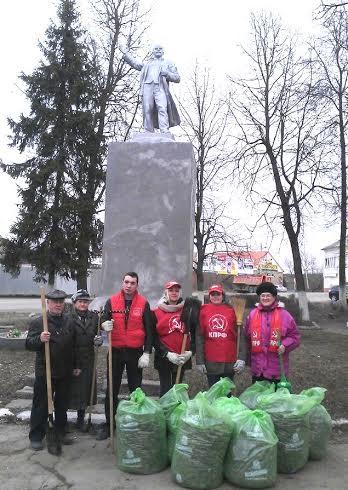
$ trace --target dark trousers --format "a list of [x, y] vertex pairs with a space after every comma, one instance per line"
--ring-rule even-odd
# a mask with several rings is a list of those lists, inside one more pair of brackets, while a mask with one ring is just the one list
[[[33, 441], [40, 441], [45, 437], [47, 426], [48, 412], [47, 395], [46, 378], [43, 376], [36, 376], [34, 383], [34, 389], [32, 407], [30, 419], [30, 426], [29, 439]], [[63, 434], [65, 432], [65, 428], [67, 421], [67, 413], [70, 391], [71, 376], [68, 377], [57, 379], [52, 378], [52, 393], [54, 405], [54, 421], [57, 431]]]
[[219, 381], [221, 377], [227, 377], [231, 379], [233, 382], [234, 373], [230, 373], [212, 374], [208, 374], [207, 372], [207, 378], [209, 387], [210, 387], [214, 384]]
[[[126, 368], [129, 393], [133, 392], [137, 388], [142, 386], [142, 369], [138, 368], [138, 361], [143, 352], [143, 349], [119, 348], [121, 349], [112, 348], [112, 367], [113, 389], [113, 414], [115, 415], [117, 409], [119, 393], [124, 369]], [[105, 398], [105, 412], [106, 422], [108, 426], [110, 425], [109, 382], [109, 370], [107, 370], [107, 386]]]
[[[174, 385], [176, 380], [177, 370], [172, 366], [170, 362], [165, 359], [163, 359], [158, 369], [160, 384], [160, 397], [169, 391]], [[184, 374], [184, 368], [182, 368], [179, 380], [180, 384], [182, 382]]]

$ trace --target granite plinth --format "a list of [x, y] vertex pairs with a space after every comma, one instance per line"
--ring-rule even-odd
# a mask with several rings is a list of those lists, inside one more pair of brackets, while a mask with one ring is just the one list
[[142, 141], [132, 141], [125, 143], [112, 143], [109, 147], [106, 192], [106, 209], [104, 233], [101, 296], [107, 296], [119, 290], [124, 273], [128, 271], [136, 271], [139, 275], [139, 290], [149, 301], [152, 306], [156, 304], [163, 291], [163, 285], [169, 280], [175, 279], [183, 285], [183, 296], [192, 294], [192, 284], [193, 232], [195, 167], [191, 143], [165, 142], [149, 143]]

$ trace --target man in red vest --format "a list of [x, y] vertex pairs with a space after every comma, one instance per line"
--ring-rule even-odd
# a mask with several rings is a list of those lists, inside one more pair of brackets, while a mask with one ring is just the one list
[[[148, 301], [138, 293], [138, 275], [134, 272], [127, 272], [123, 278], [122, 289], [117, 293], [109, 298], [104, 307], [102, 328], [107, 332], [111, 331], [112, 353], [113, 396], [114, 406], [114, 415], [116, 412], [119, 392], [124, 368], [126, 368], [129, 391], [132, 392], [142, 384], [142, 369], [148, 366], [153, 341], [152, 337], [153, 319]], [[109, 401], [109, 383], [108, 381], [105, 399], [105, 409], [106, 423], [97, 436], [97, 440], [105, 440], [110, 434]]]

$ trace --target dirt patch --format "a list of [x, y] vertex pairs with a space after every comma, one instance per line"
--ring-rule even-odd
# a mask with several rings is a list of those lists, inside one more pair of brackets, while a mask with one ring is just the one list
[[[328, 390], [324, 404], [334, 419], [347, 418], [348, 396], [348, 390], [345, 382], [348, 370], [348, 329], [343, 322], [343, 318], [336, 318], [329, 321], [322, 315], [317, 320], [322, 328], [314, 330], [302, 330], [302, 342], [300, 347], [291, 354], [290, 369], [290, 378], [295, 393], [313, 386], [323, 386]], [[0, 387], [0, 407], [2, 407], [15, 397], [15, 392], [25, 386], [25, 376], [34, 373], [35, 354], [27, 351], [14, 351], [0, 350], [0, 359], [1, 380]], [[207, 389], [206, 378], [194, 369], [187, 372], [184, 379], [190, 386], [190, 396], [194, 396], [198, 391]], [[99, 353], [98, 366], [98, 380], [99, 392], [105, 386], [106, 366], [106, 349], [102, 348]], [[250, 373], [247, 371], [236, 377], [237, 395], [251, 383]], [[151, 379], [158, 379], [157, 372], [151, 367], [144, 371], [144, 378]]]

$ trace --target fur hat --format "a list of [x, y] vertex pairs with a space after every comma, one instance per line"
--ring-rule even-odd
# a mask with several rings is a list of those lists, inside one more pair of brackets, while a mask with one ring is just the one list
[[263, 293], [269, 293], [273, 296], [276, 297], [277, 295], [277, 290], [276, 286], [272, 283], [268, 281], [266, 282], [264, 282], [259, 285], [256, 290], [256, 294], [259, 296]]
[[91, 298], [87, 290], [81, 289], [80, 288], [71, 298], [72, 302], [74, 303], [79, 300], [86, 300], [91, 301]]

